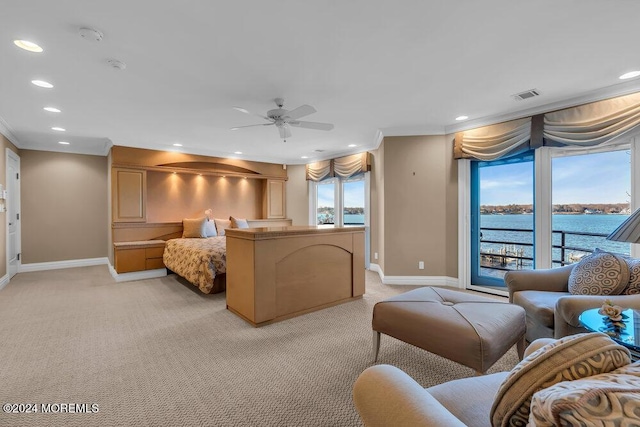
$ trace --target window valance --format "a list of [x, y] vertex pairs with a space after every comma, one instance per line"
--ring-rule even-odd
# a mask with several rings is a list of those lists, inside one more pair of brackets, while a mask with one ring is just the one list
[[370, 171], [370, 154], [365, 152], [334, 159], [321, 161], [306, 165], [306, 180], [317, 181], [337, 176], [337, 177], [346, 178], [362, 173]]
[[586, 104], [545, 114], [544, 119], [544, 133], [545, 145], [557, 145], [590, 147], [614, 141], [628, 132], [640, 126], [640, 93], [627, 95]]
[[640, 92], [608, 99], [539, 115], [469, 130], [455, 134], [454, 159], [468, 158], [487, 161], [506, 157], [543, 146], [569, 146], [592, 147], [615, 141], [629, 132], [640, 127]]
[[531, 117], [525, 118], [474, 129], [456, 134], [454, 149], [454, 156], [456, 159], [465, 158], [472, 158], [482, 160], [493, 160], [510, 155], [514, 155], [529, 150], [530, 148], [529, 142], [531, 138]]

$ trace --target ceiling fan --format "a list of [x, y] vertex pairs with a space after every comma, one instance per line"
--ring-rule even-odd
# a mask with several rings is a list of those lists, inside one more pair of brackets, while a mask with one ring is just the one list
[[280, 133], [280, 137], [286, 142], [286, 138], [292, 136], [290, 127], [296, 127], [320, 130], [328, 131], [334, 128], [334, 124], [297, 120], [300, 118], [315, 113], [316, 109], [309, 105], [303, 105], [291, 110], [283, 109], [284, 102], [284, 98], [275, 98], [275, 102], [278, 108], [270, 110], [264, 115], [252, 113], [245, 109], [240, 107], [232, 107], [237, 110], [244, 113], [259, 116], [270, 123], [256, 124], [231, 128], [231, 130], [237, 130], [243, 128], [259, 126], [266, 126], [275, 125], [278, 129]]

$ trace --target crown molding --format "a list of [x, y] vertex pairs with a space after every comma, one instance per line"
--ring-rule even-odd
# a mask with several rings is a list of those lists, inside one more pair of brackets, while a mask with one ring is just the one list
[[535, 107], [495, 116], [490, 116], [451, 125], [445, 126], [445, 134], [449, 134], [480, 127], [503, 122], [550, 112], [619, 96], [627, 95], [636, 92], [640, 91], [640, 79], [634, 79], [634, 80], [593, 90], [582, 95]]
[[6, 122], [1, 116], [0, 118], [0, 132], [3, 135], [12, 143], [18, 148], [20, 149], [24, 148], [24, 144], [22, 144], [18, 138], [15, 135], [9, 126]]

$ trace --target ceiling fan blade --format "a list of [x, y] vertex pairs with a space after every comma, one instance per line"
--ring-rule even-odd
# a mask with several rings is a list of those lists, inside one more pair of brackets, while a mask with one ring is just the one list
[[234, 106], [233, 109], [246, 114], [257, 116], [269, 121], [272, 121], [272, 119], [271, 119], [266, 116], [260, 114], [254, 113], [251, 112], [241, 107]]
[[296, 119], [302, 117], [312, 114], [316, 112], [316, 110], [314, 107], [305, 104], [287, 112], [284, 117], [288, 117], [292, 119]]
[[292, 126], [311, 129], [322, 130], [328, 131], [334, 128], [334, 124], [316, 122], [302, 121], [291, 121], [287, 123]]
[[288, 138], [292, 136], [290, 129], [287, 125], [283, 125], [283, 126], [278, 127], [280, 134], [281, 138], [283, 139]]
[[242, 126], [240, 126], [231, 128], [231, 130], [237, 130], [243, 128], [261, 126], [268, 126], [276, 124], [272, 122], [273, 123], [257, 124]]

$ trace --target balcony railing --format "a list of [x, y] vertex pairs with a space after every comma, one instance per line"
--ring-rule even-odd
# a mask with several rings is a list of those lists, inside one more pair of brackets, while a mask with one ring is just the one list
[[[505, 271], [517, 269], [533, 268], [533, 243], [524, 241], [493, 239], [483, 239], [483, 232], [492, 231], [512, 233], [527, 233], [533, 241], [533, 229], [500, 228], [490, 227], [481, 227], [480, 267], [489, 269]], [[554, 235], [560, 235], [560, 244], [552, 244], [552, 255], [559, 251], [560, 259], [552, 259], [553, 264], [562, 266], [576, 262], [584, 255], [592, 253], [594, 249], [568, 243], [567, 237], [572, 236], [606, 238], [608, 234], [600, 233], [578, 232], [560, 230], [551, 230]], [[483, 250], [482, 244], [503, 245], [496, 250]]]

